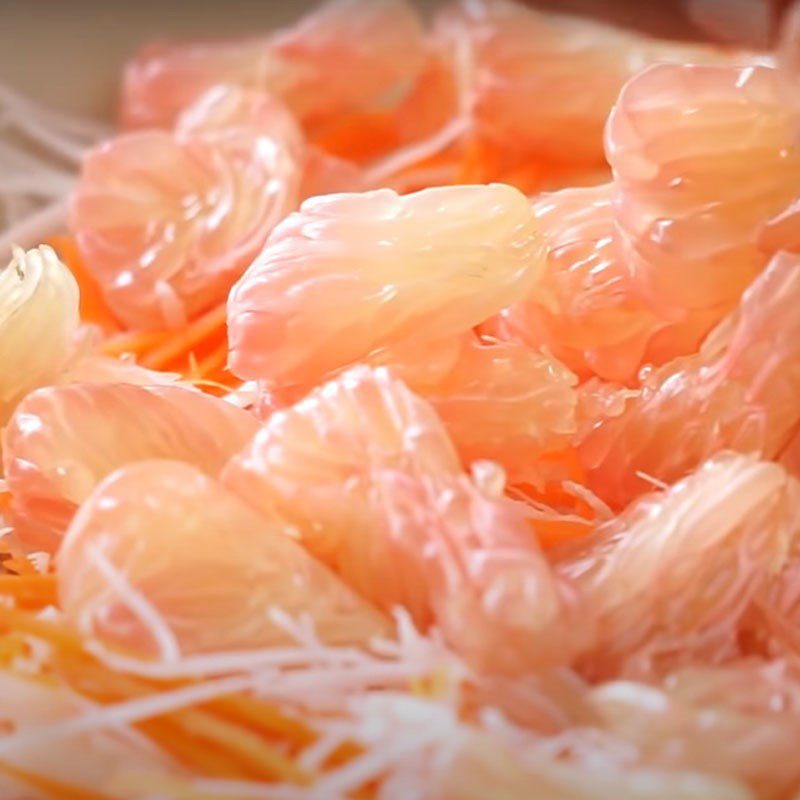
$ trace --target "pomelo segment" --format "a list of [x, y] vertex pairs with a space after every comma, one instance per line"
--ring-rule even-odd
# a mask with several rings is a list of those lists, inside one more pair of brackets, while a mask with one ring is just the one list
[[513, 673], [565, 662], [589, 634], [579, 612], [579, 601], [566, 584], [553, 576], [524, 519], [502, 496], [502, 471], [485, 465], [485, 492], [463, 476], [449, 440], [431, 408], [383, 370], [357, 366], [288, 410], [276, 413], [241, 455], [225, 468], [222, 480], [257, 508], [274, 509], [295, 526], [304, 544], [364, 597], [387, 610], [402, 603], [421, 627], [436, 623], [453, 647], [484, 669]]
[[570, 189], [542, 197], [534, 206], [547, 249], [547, 262], [539, 290], [504, 312], [496, 327], [501, 336], [519, 338], [534, 347], [546, 346], [579, 375], [633, 384], [640, 367], [646, 363], [659, 364], [697, 350], [706, 335], [735, 304], [741, 294], [777, 250], [800, 249], [795, 195], [800, 175], [800, 149], [796, 144], [800, 113], [786, 74], [770, 67], [700, 66], [659, 64], [633, 77], [624, 87], [610, 117], [606, 132], [606, 152], [614, 172], [612, 184], [586, 189]]
[[597, 623], [596, 647], [579, 660], [583, 671], [593, 679], [622, 675], [644, 680], [691, 660], [716, 662], [737, 655], [744, 615], [787, 562], [789, 554], [800, 536], [800, 523], [794, 512], [800, 499], [800, 484], [776, 464], [734, 454], [723, 454], [705, 463], [697, 472], [662, 493], [639, 499], [619, 517], [589, 537], [567, 548], [557, 569], [576, 584]]
[[799, 429], [780, 453], [780, 463], [792, 474], [800, 479], [800, 431]]
[[743, 290], [765, 265], [770, 255], [759, 248], [758, 237], [765, 223], [794, 200], [800, 178], [800, 148], [796, 145], [800, 119], [792, 88], [781, 71], [766, 67], [726, 67], [660, 64], [640, 73], [624, 87], [609, 119], [606, 135], [606, 148], [617, 188], [616, 217], [621, 253], [638, 284], [656, 304], [693, 311], [720, 309], [720, 316], [735, 303]]
[[260, 142], [260, 146], [275, 150], [283, 150], [296, 161], [301, 159], [305, 141], [304, 134], [291, 113], [280, 100], [262, 91], [229, 84], [217, 84], [204, 93], [177, 118], [174, 128], [176, 133], [188, 136], [198, 136], [242, 160], [245, 165], [254, 145], [254, 138], [268, 139], [272, 143]]
[[540, 223], [547, 254], [545, 270], [537, 291], [503, 311], [499, 324], [506, 335], [519, 338], [533, 348], [544, 346], [582, 377], [596, 375], [606, 380], [627, 382], [634, 378], [644, 359], [648, 343], [655, 332], [666, 325], [639, 294], [620, 256], [615, 236], [614, 185], [606, 184], [598, 187], [570, 189], [542, 196], [534, 205], [534, 212]]
[[383, 98], [404, 87], [422, 67], [424, 55], [421, 21], [412, 6], [400, 0], [333, 0], [291, 27], [268, 36], [223, 42], [160, 43], [143, 48], [126, 68], [122, 90], [121, 117], [125, 127], [170, 127], [183, 109], [216, 83], [228, 83], [269, 92], [283, 99], [304, 125], [315, 125], [337, 114], [380, 103]]
[[357, 166], [348, 161], [329, 154], [314, 146], [307, 146], [303, 166], [303, 171], [299, 193], [301, 199], [328, 194], [364, 191], [370, 188], [364, 172]]
[[510, 483], [539, 483], [545, 478], [546, 469], [539, 457], [569, 449], [577, 428], [577, 378], [563, 364], [545, 353], [535, 351], [516, 341], [502, 341], [490, 336], [480, 336], [470, 333], [458, 339], [427, 347], [425, 353], [404, 358], [398, 353], [392, 369], [414, 390], [426, 398], [437, 412], [454, 443], [465, 466], [480, 460], [492, 460], [502, 465]]
[[689, 769], [737, 778], [749, 785], [759, 798], [787, 797], [800, 779], [800, 766], [791, 753], [792, 744], [800, 735], [800, 675], [792, 661], [747, 659], [720, 666], [694, 666], [681, 669], [669, 675], [662, 685], [650, 686], [630, 681], [613, 681], [599, 686], [591, 691], [590, 702], [601, 716], [603, 728], [634, 747], [644, 762], [666, 769]]
[[131, 462], [159, 458], [182, 459], [214, 477], [232, 454], [242, 447], [257, 430], [257, 422], [249, 413], [221, 400], [183, 387], [167, 386], [140, 387], [130, 384], [86, 384], [43, 388], [25, 397], [4, 432], [3, 452], [5, 476], [12, 496], [11, 511], [27, 544], [53, 553], [74, 513], [99, 482], [116, 469]]
[[298, 201], [300, 170], [297, 161], [299, 131], [283, 108], [263, 94], [232, 87], [213, 89], [182, 117], [175, 132], [151, 130], [121, 135], [87, 154], [71, 208], [70, 225], [86, 263], [96, 277], [111, 308], [130, 327], [160, 327], [176, 325], [224, 300], [229, 288], [261, 248], [271, 229]]
[[533, 538], [524, 515], [491, 487], [480, 488], [465, 476], [424, 476], [416, 481], [398, 473], [383, 472], [376, 475], [375, 489], [387, 516], [388, 526], [381, 532], [405, 558], [412, 556], [418, 560], [419, 580], [428, 593], [436, 625], [454, 649], [482, 671], [519, 675], [566, 664], [595, 638], [591, 612], [569, 579], [555, 574]]
[[[692, 470], [704, 460], [722, 449], [758, 454], [769, 459], [779, 455], [795, 433], [800, 420], [797, 398], [800, 385], [800, 264], [797, 255], [779, 254], [744, 294], [739, 308], [723, 321], [708, 338], [699, 354], [683, 357], [647, 374], [640, 390], [626, 395], [621, 413], [598, 423], [580, 443], [581, 460], [586, 468], [590, 487], [613, 506], [620, 508], [649, 487], [647, 476], [669, 484]], [[675, 437], [675, 431], [681, 431], [679, 441]]]
[[171, 128], [182, 111], [193, 103], [212, 86], [223, 83], [253, 89], [262, 89], [269, 74], [276, 68], [271, 60], [267, 43], [261, 36], [247, 39], [183, 43], [164, 41], [152, 42], [143, 47], [125, 67], [121, 91], [120, 120], [124, 128]]
[[536, 226], [525, 196], [508, 185], [444, 187], [401, 196], [390, 190], [313, 198], [278, 226], [261, 255], [231, 291], [228, 302], [231, 370], [241, 378], [263, 380], [272, 391], [313, 387], [334, 371], [379, 354], [387, 364], [386, 353], [397, 347], [424, 349], [429, 342], [461, 334], [533, 288], [542, 266], [542, 249]]
[[501, 797], [505, 800], [529, 800], [533, 797], [551, 798], [561, 800], [607, 800], [611, 798], [630, 800], [754, 800], [754, 795], [743, 783], [730, 777], [687, 770], [666, 769], [644, 766], [620, 759], [620, 752], [629, 753], [631, 748], [622, 749], [620, 743], [611, 741], [605, 744], [585, 743], [578, 738], [574, 745], [568, 736], [562, 741], [543, 740], [533, 741], [512, 729], [505, 743], [499, 731], [491, 730], [465, 739], [448, 772], [443, 796], [451, 800], [483, 800], [488, 797]]
[[[548, 13], [508, 0], [465, 0], [446, 7], [437, 20], [437, 32], [465, 86], [476, 135], [484, 139], [504, 157], [510, 151], [536, 159], [559, 163], [572, 173], [604, 165], [603, 130], [609, 113], [623, 84], [645, 66], [662, 61], [701, 63], [731, 62], [733, 56], [715, 48], [653, 39], [581, 17]], [[739, 55], [746, 61], [752, 61], [752, 55]]]
[[408, 608], [419, 624], [430, 624], [430, 608], [417, 574], [417, 553], [408, 558], [384, 536], [385, 520], [374, 486], [374, 473], [385, 470], [415, 477], [426, 474], [458, 474], [461, 469], [457, 454], [434, 410], [385, 370], [357, 366], [322, 387], [292, 407], [275, 413], [242, 451], [225, 467], [221, 479], [226, 486], [264, 514], [274, 509], [295, 527], [304, 546], [344, 578], [354, 589], [388, 609], [399, 603]]
[[276, 33], [271, 40], [271, 51], [283, 68], [286, 89], [276, 91], [300, 120], [310, 127], [337, 114], [361, 107], [366, 108], [391, 102], [393, 96], [407, 88], [423, 67], [425, 53], [421, 19], [413, 6], [403, 0], [332, 0], [298, 22], [295, 26]]
[[386, 630], [386, 621], [302, 549], [288, 534], [283, 522], [258, 515], [218, 483], [192, 465], [172, 461], [151, 461], [128, 465], [104, 480], [86, 501], [71, 524], [59, 555], [59, 589], [61, 605], [69, 619], [84, 633], [102, 638], [144, 654], [168, 659], [198, 653], [279, 645], [291, 642], [291, 636], [269, 615], [272, 607], [293, 618], [307, 613], [322, 640], [332, 643], [361, 643]]
[[270, 137], [274, 143], [273, 148], [281, 149], [301, 173], [296, 191], [297, 200], [316, 195], [347, 191], [359, 191], [366, 188], [366, 179], [362, 170], [354, 164], [329, 154], [310, 144], [295, 118], [282, 101], [264, 91], [225, 84], [213, 86], [177, 118], [175, 128], [178, 133], [193, 136], [199, 136], [246, 162], [253, 145], [253, 136]]
[[79, 326], [79, 294], [77, 285], [71, 273], [49, 246], [42, 246], [25, 252], [17, 248], [9, 265], [0, 271], [0, 363], [2, 367], [0, 382], [0, 425], [4, 424], [18, 403], [28, 392], [56, 380], [69, 358], [73, 338]]

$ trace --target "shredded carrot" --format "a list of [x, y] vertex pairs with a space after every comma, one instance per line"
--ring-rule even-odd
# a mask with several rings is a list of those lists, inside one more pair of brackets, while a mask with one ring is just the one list
[[396, 128], [396, 122], [392, 114], [385, 112], [354, 112], [333, 123], [328, 124], [314, 135], [314, 144], [332, 155], [357, 162], [369, 161], [382, 155], [399, 145]]
[[102, 343], [100, 349], [103, 354], [110, 356], [131, 355], [140, 356], [155, 346], [161, 344], [167, 334], [163, 331], [126, 331], [111, 336]]
[[148, 352], [142, 360], [143, 366], [154, 369], [160, 369], [180, 358], [185, 357], [202, 342], [214, 334], [218, 335], [225, 332], [226, 320], [226, 304], [222, 303], [191, 322], [180, 330], [166, 332], [162, 344]]
[[77, 787], [61, 781], [41, 776], [15, 766], [4, 760], [0, 760], [0, 772], [4, 773], [14, 779], [27, 784], [46, 794], [55, 800], [114, 800], [112, 796], [82, 787]]
[[57, 235], [50, 238], [48, 242], [71, 271], [78, 284], [80, 292], [80, 317], [85, 322], [95, 324], [108, 333], [118, 331], [122, 328], [109, 308], [105, 300], [98, 284], [85, 265], [76, 242], [72, 237], [65, 235]]
[[585, 537], [594, 529], [589, 520], [582, 521], [576, 520], [555, 520], [538, 519], [530, 523], [541, 546], [547, 548], [568, 541]]
[[9, 666], [18, 658], [24, 657], [29, 654], [29, 645], [22, 636], [16, 635], [6, 635], [0, 637], [0, 665]]
[[7, 536], [0, 538], [0, 567], [3, 571], [17, 575], [23, 575], [36, 574], [36, 571], [23, 550], [14, 540]]
[[[310, 776], [279, 750], [274, 747], [260, 731], [256, 732], [214, 714], [206, 703], [195, 707], [179, 709], [135, 724], [144, 734], [157, 737], [159, 743], [190, 766], [206, 774], [206, 754], [208, 750], [225, 757], [216, 760], [215, 771], [232, 777], [245, 775], [251, 778], [270, 781], [306, 782]], [[57, 670], [73, 688], [99, 702], [108, 703], [147, 695], [166, 687], [170, 688], [184, 684], [175, 682], [158, 685], [138, 678], [119, 674], [107, 669], [87, 654], [63, 654], [55, 659]], [[176, 740], [183, 743], [176, 752], [171, 744]], [[189, 748], [184, 745], [191, 741], [195, 746]], [[268, 715], [262, 714], [259, 719], [263, 722]]]
[[187, 768], [211, 778], [234, 779], [243, 777], [241, 766], [233, 756], [217, 747], [188, 736], [178, 726], [168, 719], [161, 718], [140, 721], [137, 725], [138, 730], [177, 761]]
[[474, 137], [465, 141], [463, 148], [463, 153], [458, 174], [455, 183], [464, 184], [483, 183], [498, 172], [497, 155], [487, 143], [480, 138]]
[[203, 706], [225, 719], [250, 727], [258, 732], [276, 735], [294, 742], [299, 745], [308, 745], [315, 741], [317, 736], [309, 727], [298, 720], [284, 714], [274, 707], [253, 698], [247, 698], [241, 695], [232, 695], [210, 701]]
[[179, 717], [186, 732], [205, 740], [221, 749], [227, 749], [229, 753], [236, 756], [245, 772], [254, 778], [269, 781], [286, 781], [302, 784], [308, 783], [312, 776], [262, 738], [240, 727], [195, 709], [182, 711]]
[[19, 575], [0, 575], [0, 595], [5, 595], [13, 597], [19, 607], [30, 609], [40, 609], [57, 602], [57, 581], [55, 575], [51, 574], [28, 573]]
[[[279, 781], [307, 784], [313, 777], [298, 765], [291, 754], [316, 741], [316, 733], [301, 722], [286, 715], [268, 704], [240, 693], [214, 699], [190, 708], [182, 708], [140, 721], [134, 727], [188, 768], [209, 777], [246, 778], [272, 782]], [[13, 632], [34, 636], [50, 643], [55, 648], [50, 657], [50, 669], [76, 691], [100, 704], [118, 702], [185, 685], [191, 681], [155, 681], [113, 671], [84, 649], [81, 637], [63, 624], [39, 619], [32, 614], [18, 609], [0, 608], [0, 626]], [[344, 743], [325, 761], [328, 767], [346, 762], [361, 751], [355, 743]], [[56, 798], [69, 798], [73, 795], [53, 793]], [[19, 651], [10, 651], [10, 655], [20, 655]], [[279, 747], [270, 741], [278, 738]]]
[[[249, 700], [242, 698], [220, 698], [203, 707], [183, 709], [145, 721], [137, 727], [186, 763], [190, 758], [192, 767], [203, 771], [213, 763], [215, 774], [231, 777], [245, 775], [262, 780], [304, 782], [310, 777], [288, 757], [268, 742], [267, 737], [290, 733], [295, 742], [308, 743], [314, 736], [309, 730], [262, 703], [252, 700], [252, 709], [246, 711]], [[53, 660], [57, 673], [63, 676], [74, 689], [99, 702], [113, 702], [158, 691], [158, 684], [109, 671], [82, 649], [80, 638], [65, 626], [42, 620], [18, 610], [3, 608], [0, 612], [0, 624], [10, 629], [39, 637], [62, 650]], [[222, 757], [209, 760], [209, 752], [217, 754]], [[258, 729], [248, 727], [257, 721]], [[244, 717], [248, 725], [238, 724]], [[225, 715], [214, 713], [223, 708]]]
[[224, 342], [201, 360], [196, 363], [197, 378], [201, 379], [214, 373], [219, 370], [226, 364], [228, 355], [228, 349], [227, 342]]
[[0, 628], [4, 628], [12, 631], [25, 633], [41, 639], [59, 648], [69, 651], [83, 651], [83, 644], [78, 634], [64, 625], [49, 621], [40, 619], [34, 615], [23, 610], [11, 608], [0, 605]]

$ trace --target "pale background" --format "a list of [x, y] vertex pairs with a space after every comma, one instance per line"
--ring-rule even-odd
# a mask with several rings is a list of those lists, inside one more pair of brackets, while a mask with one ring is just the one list
[[[142, 41], [163, 36], [177, 37], [222, 36], [251, 33], [288, 23], [316, 4], [314, 0], [77, 0], [0, 0], [0, 80], [53, 107], [101, 117], [111, 116], [121, 65]], [[698, 36], [687, 21], [683, 4], [693, 0], [533, 0], [533, 4], [561, 10], [579, 10], [666, 36]], [[417, 4], [429, 8], [435, 5], [434, 0], [417, 0]], [[717, 0], [734, 4], [743, 0]]]

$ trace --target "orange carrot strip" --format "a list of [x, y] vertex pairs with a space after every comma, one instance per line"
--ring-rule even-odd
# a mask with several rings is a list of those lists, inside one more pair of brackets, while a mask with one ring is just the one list
[[391, 114], [384, 112], [354, 112], [334, 123], [328, 125], [314, 136], [314, 144], [329, 153], [339, 157], [359, 162], [367, 161], [384, 154], [399, 144], [395, 120]]
[[77, 787], [61, 781], [36, 775], [28, 771], [17, 767], [3, 760], [0, 760], [0, 771], [16, 780], [23, 782], [45, 793], [55, 800], [114, 800], [112, 796], [82, 787]]
[[[227, 716], [247, 717], [249, 722], [257, 721], [269, 730], [264, 733], [279, 734], [292, 730], [296, 742], [298, 733], [308, 742], [309, 734], [299, 724], [259, 703], [255, 703], [249, 713], [245, 712], [247, 698], [233, 700], [229, 697], [213, 700], [210, 710], [199, 707], [178, 710], [144, 722], [148, 731], [158, 733], [159, 743], [187, 735], [206, 744], [201, 748], [205, 752], [206, 747], [229, 758], [226, 763], [217, 762], [217, 768], [227, 772], [234, 762], [245, 775], [265, 780], [285, 780], [306, 783], [311, 777], [289, 758], [269, 744], [264, 737], [211, 712], [221, 705], [226, 708]], [[79, 636], [62, 625], [42, 620], [16, 609], [0, 608], [0, 624], [15, 631], [37, 636], [61, 648], [62, 652], [54, 657], [54, 667], [76, 690], [101, 702], [112, 702], [157, 691], [158, 684], [108, 670], [92, 656], [84, 651]], [[181, 757], [185, 759], [192, 749], [181, 743]], [[201, 769], [204, 759], [200, 756], [195, 767]]]
[[40, 619], [28, 612], [0, 605], [0, 627], [14, 631], [28, 634], [44, 640], [62, 649], [69, 651], [83, 651], [83, 644], [78, 634], [64, 625]]
[[[0, 537], [0, 570], [4, 570], [17, 574], [36, 574], [36, 571], [24, 552], [12, 535]], [[3, 509], [7, 510], [11, 502], [11, 497], [10, 493], [3, 493]]]
[[559, 543], [585, 537], [592, 532], [593, 527], [589, 521], [582, 522], [577, 520], [552, 520], [538, 519], [532, 521], [531, 525], [539, 543], [544, 548], [549, 548]]
[[229, 721], [249, 726], [260, 733], [280, 736], [301, 745], [306, 745], [315, 741], [317, 737], [314, 731], [298, 720], [284, 714], [273, 706], [243, 695], [232, 695], [207, 702], [201, 706]]
[[38, 608], [57, 603], [57, 581], [55, 575], [34, 573], [19, 575], [0, 575], [0, 595], [9, 595], [15, 598], [18, 604]]
[[[186, 766], [211, 777], [241, 778], [242, 770], [236, 759], [216, 746], [211, 746], [186, 736], [174, 714], [139, 720], [134, 726], [155, 743]], [[100, 703], [111, 703], [152, 693], [154, 689], [142, 680], [108, 671], [85, 652], [69, 655], [63, 654], [55, 660], [54, 666], [58, 674], [76, 691]]]
[[[271, 745], [263, 738], [239, 726], [220, 718], [199, 706], [192, 708], [182, 708], [149, 720], [148, 730], [154, 730], [156, 719], [171, 729], [177, 729], [178, 734], [205, 741], [214, 751], [225, 754], [240, 767], [238, 774], [245, 773], [251, 777], [267, 780], [286, 780], [303, 783], [310, 777], [290, 759]], [[83, 654], [58, 656], [55, 664], [58, 672], [78, 691], [100, 702], [114, 702], [157, 692], [159, 687], [151, 682], [107, 670], [90, 656]], [[202, 768], [202, 759], [197, 766]], [[144, 731], [138, 722], [137, 727]]]
[[205, 357], [196, 363], [197, 378], [204, 378], [211, 374], [216, 370], [222, 367], [226, 364], [228, 356], [228, 345], [226, 341]]
[[204, 314], [182, 329], [178, 330], [159, 347], [147, 354], [142, 360], [143, 366], [155, 369], [161, 368], [179, 356], [190, 351], [200, 342], [214, 332], [224, 328], [226, 321], [226, 304], [222, 303]]
[[11, 664], [16, 658], [26, 656], [29, 652], [29, 647], [27, 643], [23, 638], [12, 635], [0, 636], [0, 663], [7, 666]]
[[100, 345], [100, 349], [103, 354], [110, 356], [116, 356], [127, 354], [139, 356], [158, 344], [162, 343], [170, 333], [161, 330], [157, 331], [134, 331], [121, 333], [111, 336]]
[[484, 141], [474, 138], [465, 143], [463, 156], [458, 174], [455, 182], [460, 184], [483, 183], [497, 171], [497, 157]]
[[75, 240], [65, 235], [58, 235], [50, 238], [48, 242], [71, 271], [78, 284], [80, 292], [80, 314], [82, 321], [98, 325], [105, 330], [110, 332], [120, 330], [121, 326], [110, 310], [96, 281], [86, 267]]
[[208, 745], [195, 739], [184, 736], [179, 728], [172, 720], [163, 719], [141, 720], [136, 726], [141, 733], [187, 768], [209, 777], [234, 779], [242, 777], [242, 771], [237, 761], [227, 753], [212, 745]]
[[254, 777], [269, 781], [281, 780], [301, 784], [308, 783], [311, 776], [294, 762], [270, 745], [262, 738], [240, 727], [194, 709], [188, 709], [179, 713], [180, 724], [187, 732], [206, 740], [235, 754], [245, 768], [249, 770]]

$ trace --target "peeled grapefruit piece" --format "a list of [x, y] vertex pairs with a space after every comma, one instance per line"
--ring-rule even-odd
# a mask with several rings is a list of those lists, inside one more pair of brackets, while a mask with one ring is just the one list
[[61, 537], [79, 505], [107, 475], [127, 463], [156, 458], [172, 458], [189, 462], [214, 477], [230, 456], [243, 446], [258, 428], [256, 420], [246, 411], [206, 394], [177, 386], [155, 386], [148, 388], [133, 385], [90, 383], [43, 388], [25, 397], [4, 432], [3, 452], [5, 476], [12, 498], [11, 510], [28, 544], [52, 552], [58, 547]]
[[445, 49], [449, 51], [465, 88], [475, 133], [506, 157], [510, 151], [565, 165], [568, 171], [575, 172], [604, 165], [603, 130], [608, 114], [625, 82], [648, 64], [663, 61], [699, 63], [731, 61], [731, 56], [717, 48], [657, 40], [582, 17], [548, 13], [508, 0], [467, 0], [447, 6], [437, 20], [437, 34]]
[[384, 472], [376, 475], [376, 490], [384, 506], [388, 525], [377, 532], [406, 558], [417, 558], [420, 586], [426, 588], [435, 623], [451, 646], [482, 671], [519, 675], [566, 664], [595, 638], [592, 615], [570, 580], [554, 572], [538, 546], [522, 512], [503, 497], [495, 476], [489, 472], [491, 483], [486, 487], [475, 484], [465, 476], [424, 476], [416, 481], [402, 474]]
[[617, 186], [616, 219], [621, 253], [637, 282], [656, 304], [694, 311], [719, 309], [718, 318], [736, 303], [739, 296], [767, 262], [770, 254], [760, 249], [758, 239], [764, 224], [794, 200], [800, 174], [800, 149], [797, 145], [800, 114], [789, 82], [780, 70], [762, 66], [734, 67], [659, 64], [639, 74], [625, 86], [609, 118], [606, 134], [607, 153]]
[[[758, 454], [768, 459], [778, 456], [788, 444], [800, 421], [800, 411], [796, 400], [800, 386], [800, 315], [795, 311], [800, 305], [800, 263], [797, 256], [779, 253], [743, 295], [740, 307], [729, 315], [707, 339], [700, 353], [677, 359], [646, 374], [640, 390], [626, 393], [619, 413], [599, 421], [580, 443], [580, 451], [590, 487], [610, 504], [620, 508], [651, 485], [650, 479], [670, 483], [690, 472], [704, 460], [722, 449]], [[675, 441], [675, 431], [680, 431], [680, 441]]]
[[592, 690], [589, 700], [601, 717], [601, 726], [635, 748], [643, 761], [664, 769], [689, 769], [736, 778], [749, 786], [757, 797], [774, 798], [787, 796], [800, 779], [800, 767], [791, 754], [791, 744], [800, 734], [800, 718], [798, 704], [800, 678], [795, 664], [787, 660], [764, 661], [754, 658], [737, 660], [723, 665], [699, 665], [683, 668], [669, 675], [663, 683], [655, 686], [620, 680], [603, 684]]
[[793, 544], [800, 535], [800, 527], [794, 510], [800, 500], [800, 485], [777, 464], [737, 454], [723, 454], [703, 464], [695, 473], [665, 491], [642, 498], [630, 506], [622, 515], [583, 540], [570, 545], [557, 570], [575, 582], [598, 625], [594, 648], [580, 657], [580, 668], [593, 679], [620, 676], [647, 679], [693, 660], [716, 662], [739, 654], [739, 636], [748, 609], [787, 563]]
[[499, 324], [504, 335], [520, 339], [532, 347], [545, 347], [582, 377], [593, 375], [612, 381], [632, 381], [643, 362], [648, 343], [655, 332], [666, 325], [638, 292], [620, 256], [615, 236], [614, 185], [606, 184], [598, 187], [570, 189], [544, 195], [534, 203], [534, 212], [540, 224], [547, 253], [546, 266], [537, 291], [502, 312]]
[[301, 122], [310, 126], [355, 108], [372, 106], [410, 82], [422, 66], [424, 57], [421, 21], [412, 7], [401, 0], [333, 0], [289, 28], [262, 37], [220, 42], [157, 43], [146, 46], [126, 67], [122, 91], [121, 118], [126, 127], [170, 127], [183, 109], [214, 84], [227, 83], [268, 91], [284, 100]]
[[451, 444], [431, 408], [383, 370], [357, 366], [291, 408], [275, 414], [247, 448], [223, 472], [224, 483], [263, 511], [274, 508], [295, 527], [303, 543], [364, 597], [387, 610], [400, 603], [423, 628], [435, 623], [456, 650], [488, 670], [518, 672], [564, 662], [588, 634], [578, 611], [579, 602], [568, 586], [553, 574], [519, 511], [502, 498], [503, 473], [491, 464], [481, 467], [485, 491], [462, 475]]
[[421, 353], [430, 342], [462, 334], [534, 287], [542, 266], [541, 242], [527, 199], [508, 185], [441, 187], [403, 196], [389, 190], [311, 198], [277, 227], [264, 250], [232, 290], [228, 300], [230, 367], [241, 378], [263, 380], [269, 389], [279, 391], [309, 389], [340, 368], [377, 355], [387, 364], [394, 348], [418, 348]]
[[0, 363], [2, 367], [0, 382], [0, 425], [4, 424], [20, 400], [30, 391], [57, 380], [71, 353], [72, 340], [79, 326], [79, 294], [77, 285], [71, 273], [49, 246], [42, 246], [29, 251], [15, 250], [11, 261], [0, 273]]
[[[221, 478], [224, 484], [265, 514], [274, 508], [297, 529], [301, 541], [310, 551], [341, 575], [356, 590], [387, 608], [402, 603], [419, 622], [430, 622], [430, 612], [417, 577], [415, 555], [410, 562], [392, 553], [392, 545], [375, 533], [386, 523], [373, 485], [375, 472], [387, 470], [414, 476], [431, 473], [457, 474], [461, 469], [458, 457], [439, 419], [429, 405], [384, 370], [357, 366], [323, 386], [292, 407], [274, 413], [246, 447], [226, 465]], [[382, 572], [390, 562], [393, 569]]]
[[70, 225], [86, 264], [91, 269], [112, 309], [128, 327], [161, 327], [179, 324], [225, 299], [228, 290], [263, 245], [272, 227], [297, 204], [300, 176], [297, 154], [299, 132], [284, 108], [261, 93], [230, 87], [200, 97], [196, 106], [188, 109], [174, 132], [150, 130], [121, 135], [97, 147], [86, 156], [71, 208]]
[[785, 72], [765, 66], [736, 67], [659, 64], [633, 77], [624, 87], [612, 111], [606, 131], [606, 152], [613, 169], [613, 183], [589, 189], [570, 189], [542, 197], [534, 205], [547, 250], [546, 266], [538, 291], [506, 310], [498, 325], [499, 334], [548, 348], [582, 377], [593, 376], [633, 384], [643, 363], [659, 364], [697, 350], [704, 337], [736, 303], [742, 291], [765, 266], [773, 252], [800, 247], [795, 197], [800, 169], [800, 154], [795, 137], [800, 125], [800, 112]]
[[386, 621], [292, 539], [281, 520], [260, 516], [197, 467], [175, 461], [150, 461], [126, 466], [106, 478], [86, 500], [70, 526], [59, 554], [59, 592], [62, 610], [81, 632], [107, 640], [145, 655], [173, 661], [182, 655], [290, 644], [291, 636], [270, 613], [273, 608], [292, 618], [308, 614], [320, 638], [331, 643], [359, 644], [386, 630]]
[[413, 390], [426, 398], [437, 412], [465, 464], [488, 459], [502, 465], [510, 483], [537, 483], [543, 481], [547, 469], [539, 458], [569, 448], [577, 428], [577, 378], [560, 362], [546, 353], [534, 350], [516, 341], [503, 341], [489, 336], [470, 333], [458, 339], [427, 347], [424, 354], [414, 353], [405, 358], [400, 353], [393, 361], [393, 369]]

